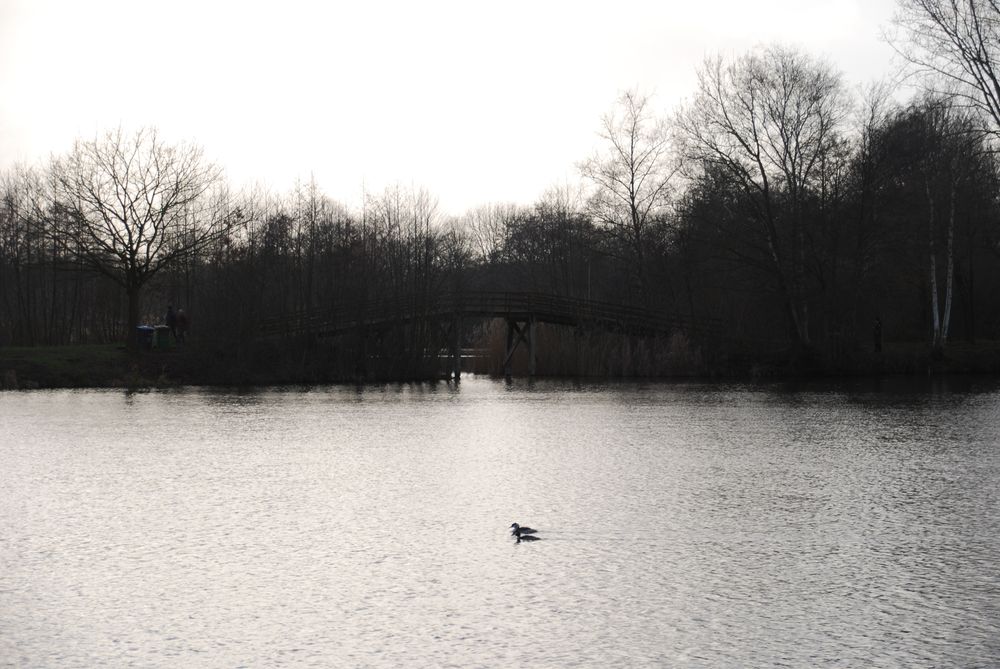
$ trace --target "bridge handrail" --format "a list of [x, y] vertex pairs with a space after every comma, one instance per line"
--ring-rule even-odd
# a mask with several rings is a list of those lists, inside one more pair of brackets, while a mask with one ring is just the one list
[[426, 297], [413, 294], [367, 301], [362, 300], [320, 309], [301, 309], [261, 319], [258, 330], [263, 334], [291, 333], [328, 328], [344, 329], [356, 324], [408, 320], [418, 317], [440, 317], [449, 315], [512, 316], [540, 315], [545, 318], [580, 321], [616, 322], [639, 329], [670, 330], [680, 327], [708, 331], [720, 328], [719, 319], [699, 319], [697, 323], [637, 306], [585, 299], [539, 292], [491, 291], [468, 291], [453, 293], [444, 293]]

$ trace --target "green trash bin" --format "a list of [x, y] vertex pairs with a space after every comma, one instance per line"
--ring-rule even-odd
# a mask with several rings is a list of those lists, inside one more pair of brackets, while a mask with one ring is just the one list
[[159, 325], [155, 327], [153, 342], [153, 348], [155, 349], [164, 350], [173, 347], [173, 342], [170, 331], [170, 328], [165, 325]]

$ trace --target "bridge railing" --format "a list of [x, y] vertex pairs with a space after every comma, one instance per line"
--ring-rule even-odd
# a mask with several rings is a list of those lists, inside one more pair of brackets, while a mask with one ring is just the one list
[[263, 319], [258, 330], [262, 336], [305, 333], [333, 334], [361, 327], [404, 323], [419, 319], [441, 319], [458, 317], [507, 318], [583, 326], [590, 325], [633, 332], [664, 333], [682, 329], [689, 332], [714, 332], [721, 328], [719, 322], [712, 319], [686, 320], [637, 306], [581, 299], [551, 294], [526, 292], [470, 291], [458, 293], [445, 293], [427, 297], [411, 295], [379, 300], [338, 305], [324, 309], [310, 309], [284, 313]]

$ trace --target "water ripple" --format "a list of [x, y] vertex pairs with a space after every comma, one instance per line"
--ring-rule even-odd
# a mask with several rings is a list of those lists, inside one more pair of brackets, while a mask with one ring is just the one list
[[[471, 378], [460, 385], [238, 393], [197, 389], [135, 395], [86, 391], [0, 393], [0, 666], [351, 666], [364, 667], [787, 666], [833, 667], [994, 666], [1000, 663], [1000, 456], [1000, 395], [995, 390], [790, 388], [540, 383], [520, 388]], [[514, 520], [542, 528], [542, 541], [516, 546], [506, 528]]]

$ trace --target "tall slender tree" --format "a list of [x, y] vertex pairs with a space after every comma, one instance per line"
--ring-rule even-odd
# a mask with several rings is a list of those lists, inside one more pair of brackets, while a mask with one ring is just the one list
[[645, 245], [649, 227], [654, 218], [664, 213], [670, 201], [672, 181], [677, 169], [670, 150], [670, 136], [665, 120], [656, 117], [650, 107], [650, 98], [635, 91], [627, 91], [621, 95], [615, 109], [602, 118], [600, 137], [603, 142], [602, 148], [579, 166], [583, 176], [593, 184], [595, 190], [589, 204], [592, 215], [620, 235], [632, 254], [633, 274], [641, 299], [646, 297]]

